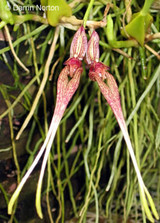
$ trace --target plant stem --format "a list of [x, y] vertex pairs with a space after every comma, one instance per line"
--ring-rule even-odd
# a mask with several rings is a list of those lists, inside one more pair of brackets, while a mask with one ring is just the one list
[[90, 0], [90, 2], [86, 11], [83, 21], [84, 21], [83, 24], [84, 28], [85, 28], [87, 20], [88, 20], [89, 14], [92, 7], [94, 3], [94, 0]]
[[[128, 71], [130, 86], [131, 91], [132, 107], [134, 108], [136, 105], [135, 87], [133, 78], [132, 69], [131, 63], [131, 59], [129, 59], [128, 62]], [[139, 169], [140, 167], [140, 160], [139, 153], [138, 138], [137, 120], [137, 114], [136, 112], [133, 118], [134, 120], [134, 128], [133, 126], [134, 130], [133, 129], [134, 133], [134, 139], [135, 145], [136, 157]], [[131, 51], [132, 51], [130, 47], [128, 54], [131, 56]]]
[[0, 24], [0, 29], [2, 29], [6, 24], [6, 22], [5, 21], [1, 21]]
[[20, 139], [19, 138], [23, 131], [25, 129], [33, 115], [36, 108], [38, 102], [41, 96], [47, 81], [49, 73], [49, 67], [52, 59], [54, 55], [56, 45], [57, 39], [58, 41], [59, 31], [59, 27], [57, 27], [55, 33], [55, 34], [50, 50], [49, 54], [45, 67], [44, 75], [38, 92], [35, 98], [30, 111], [21, 128], [18, 133], [16, 137], [16, 139]]
[[143, 15], [146, 15], [148, 13], [151, 6], [154, 0], [145, 0], [144, 6], [143, 7], [141, 11], [142, 16]]
[[26, 181], [30, 175], [40, 159], [43, 153], [44, 152], [47, 145], [47, 144], [52, 132], [52, 129], [49, 129], [48, 133], [43, 145], [37, 155], [32, 164], [22, 179], [20, 183], [15, 191], [12, 196], [9, 202], [8, 207], [8, 214], [11, 214], [12, 213], [12, 209], [14, 204], [18, 197]]
[[15, 59], [20, 66], [28, 73], [29, 73], [29, 71], [27, 67], [22, 63], [16, 54], [16, 53], [13, 46], [11, 38], [8, 27], [7, 26], [6, 24], [4, 27], [7, 35], [10, 47], [10, 48]]
[[[33, 36], [41, 32], [49, 26], [46, 25], [41, 25], [41, 26], [34, 30], [32, 32], [21, 37], [14, 42], [13, 43], [13, 47], [17, 46], [19, 44], [23, 41], [24, 41], [32, 36]], [[0, 54], [2, 54], [10, 50], [10, 47], [6, 47], [2, 49], [0, 49]]]
[[13, 19], [14, 17], [14, 22], [15, 24], [19, 24], [19, 25], [25, 22], [30, 20], [38, 22], [45, 24], [49, 24], [48, 23], [47, 19], [35, 14], [27, 14], [23, 15], [14, 15]]

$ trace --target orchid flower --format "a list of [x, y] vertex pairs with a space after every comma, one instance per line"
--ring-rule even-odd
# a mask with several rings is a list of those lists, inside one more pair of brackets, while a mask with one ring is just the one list
[[[122, 111], [120, 100], [120, 96], [119, 94], [118, 87], [114, 78], [109, 72], [108, 74], [109, 67], [100, 62], [99, 61], [99, 37], [96, 31], [93, 31], [93, 32], [89, 41], [86, 56], [86, 60], [90, 68], [89, 73], [89, 75], [90, 79], [97, 82], [101, 92], [107, 101], [113, 112], [117, 120], [123, 134], [125, 140], [136, 172], [138, 180], [140, 191], [141, 200], [143, 205], [143, 207], [148, 218], [151, 222], [154, 222], [151, 212], [148, 206], [147, 200], [147, 198], [150, 205], [150, 207], [156, 219], [159, 219], [159, 217], [154, 204], [152, 198], [147, 189], [144, 183], [139, 169], [137, 163], [129, 136], [127, 128]], [[105, 79], [106, 81], [108, 83], [105, 83]]]
[[9, 202], [8, 209], [8, 213], [11, 214], [13, 206], [16, 200], [26, 181], [34, 169], [44, 152], [44, 156], [41, 168], [37, 189], [36, 196], [36, 207], [38, 215], [42, 218], [43, 217], [41, 207], [41, 193], [42, 183], [49, 154], [56, 132], [64, 113], [67, 106], [69, 102], [73, 96], [79, 85], [81, 75], [83, 71], [82, 64], [81, 60], [82, 60], [86, 52], [87, 48], [87, 39], [84, 28], [82, 25], [75, 34], [73, 38], [70, 50], [70, 57], [64, 64], [66, 65], [61, 72], [58, 79], [57, 86], [57, 92], [56, 103], [54, 112], [48, 132], [45, 140], [37, 155], [34, 160], [32, 164], [22, 179], [20, 183], [13, 194]]

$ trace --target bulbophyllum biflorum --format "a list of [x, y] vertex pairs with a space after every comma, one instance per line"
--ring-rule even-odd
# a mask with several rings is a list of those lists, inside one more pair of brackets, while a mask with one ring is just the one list
[[[23, 186], [40, 159], [44, 153], [43, 161], [39, 178], [36, 195], [36, 206], [38, 215], [42, 218], [43, 217], [41, 207], [41, 191], [43, 178], [49, 154], [57, 129], [63, 116], [65, 110], [69, 102], [73, 96], [79, 85], [81, 75], [83, 71], [82, 66], [82, 61], [86, 53], [85, 61], [89, 67], [89, 78], [97, 83], [101, 92], [105, 98], [112, 110], [115, 116], [123, 134], [125, 140], [137, 175], [139, 186], [140, 191], [140, 195], [143, 207], [148, 218], [152, 223], [154, 220], [150, 210], [151, 209], [156, 219], [160, 219], [151, 196], [148, 191], [143, 181], [141, 174], [139, 170], [130, 139], [124, 118], [122, 111], [119, 92], [117, 84], [114, 78], [108, 71], [109, 67], [99, 61], [99, 37], [96, 31], [93, 32], [88, 43], [84, 28], [82, 25], [78, 30], [74, 36], [71, 44], [70, 53], [70, 57], [64, 64], [66, 65], [61, 72], [58, 79], [57, 86], [57, 91], [56, 104], [52, 120], [45, 140], [37, 155], [34, 160], [32, 164], [22, 179], [20, 183], [12, 196], [8, 206], [8, 213], [11, 214], [12, 212], [13, 206]], [[148, 202], [150, 206], [149, 209]]]
[[105, 98], [112, 110], [115, 116], [123, 134], [125, 140], [136, 172], [138, 180], [141, 200], [143, 207], [148, 218], [151, 222], [154, 222], [154, 219], [149, 208], [148, 203], [149, 202], [150, 207], [156, 219], [160, 219], [157, 212], [153, 201], [151, 196], [148, 191], [144, 183], [140, 172], [138, 166], [134, 153], [128, 132], [127, 128], [122, 111], [120, 99], [120, 97], [117, 84], [113, 76], [108, 72], [109, 68], [109, 67], [100, 62], [99, 61], [99, 37], [96, 31], [93, 31], [93, 32], [89, 41], [86, 56], [86, 60], [90, 68], [89, 71], [89, 76], [91, 80], [96, 81], [98, 85], [101, 92]]
[[57, 86], [57, 90], [56, 103], [53, 116], [51, 122], [46, 138], [43, 144], [34, 160], [32, 164], [22, 179], [20, 183], [13, 194], [9, 202], [8, 209], [8, 213], [11, 214], [12, 212], [13, 206], [18, 196], [26, 181], [30, 175], [40, 159], [44, 152], [44, 156], [41, 169], [37, 187], [36, 198], [36, 207], [38, 215], [42, 218], [43, 216], [41, 208], [41, 191], [43, 178], [48, 158], [49, 154], [56, 132], [64, 113], [67, 106], [69, 102], [72, 98], [79, 85], [81, 75], [83, 71], [82, 65], [82, 61], [87, 49], [87, 39], [84, 28], [82, 25], [75, 34], [73, 38], [70, 50], [70, 57], [64, 64], [66, 65], [61, 72], [58, 79]]

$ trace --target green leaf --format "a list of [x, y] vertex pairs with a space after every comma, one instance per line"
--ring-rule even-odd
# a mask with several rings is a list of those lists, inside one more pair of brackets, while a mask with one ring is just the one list
[[160, 149], [160, 123], [159, 123], [156, 135], [155, 143], [157, 151], [158, 150]]
[[114, 31], [113, 21], [111, 16], [110, 13], [107, 17], [107, 24], [106, 33], [108, 41], [110, 46], [114, 48], [119, 48], [128, 47], [137, 46], [137, 45], [136, 41], [131, 40], [121, 41], [117, 41], [115, 36]]
[[0, 3], [0, 16], [1, 20], [5, 22], [6, 24], [8, 23], [12, 25], [14, 24], [14, 21], [13, 16], [8, 5], [6, 0], [1, 0]]
[[107, 26], [106, 31], [108, 42], [116, 41], [116, 39], [114, 35], [113, 21], [111, 16], [110, 13], [107, 17]]
[[149, 13], [145, 14], [141, 13], [143, 12], [138, 12], [133, 15], [131, 22], [127, 25], [125, 27], [122, 31], [121, 34], [125, 37], [127, 38], [128, 36], [131, 37], [132, 37], [137, 40], [137, 41], [142, 47], [144, 44], [145, 36], [147, 31], [153, 20], [152, 16]]
[[62, 16], [63, 18], [63, 16], [70, 17], [72, 15], [72, 11], [70, 7], [66, 2], [65, 0], [48, 0], [47, 16], [48, 22], [51, 26], [56, 26], [59, 22]]
[[47, 6], [48, 4], [48, 0], [40, 0], [41, 5], [43, 6]]

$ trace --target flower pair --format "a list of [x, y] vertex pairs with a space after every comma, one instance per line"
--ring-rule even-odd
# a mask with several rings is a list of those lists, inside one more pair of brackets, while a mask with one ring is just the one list
[[61, 72], [58, 79], [57, 86], [57, 91], [56, 104], [52, 120], [45, 140], [42, 146], [34, 160], [32, 164], [22, 179], [20, 183], [12, 196], [8, 206], [8, 213], [11, 214], [13, 206], [24, 184], [33, 170], [37, 164], [44, 152], [44, 156], [41, 169], [41, 170], [37, 187], [36, 198], [36, 206], [38, 215], [42, 218], [43, 217], [41, 207], [41, 191], [43, 178], [50, 150], [58, 127], [63, 116], [65, 110], [69, 102], [77, 89], [79, 85], [81, 75], [83, 71], [82, 65], [82, 61], [85, 57], [86, 62], [89, 67], [89, 75], [90, 79], [97, 82], [100, 90], [110, 106], [116, 118], [121, 129], [129, 151], [137, 176], [140, 190], [140, 194], [142, 203], [147, 216], [151, 222], [155, 222], [153, 218], [147, 203], [147, 198], [150, 205], [152, 211], [156, 219], [160, 218], [159, 217], [151, 197], [147, 189], [144, 184], [141, 174], [138, 167], [125, 122], [122, 111], [121, 107], [120, 98], [118, 87], [114, 78], [108, 71], [108, 67], [99, 61], [99, 37], [96, 31], [93, 32], [88, 43], [87, 42], [87, 38], [84, 27], [82, 25], [76, 33], [73, 38], [70, 50], [70, 57], [64, 64], [65, 66]]

